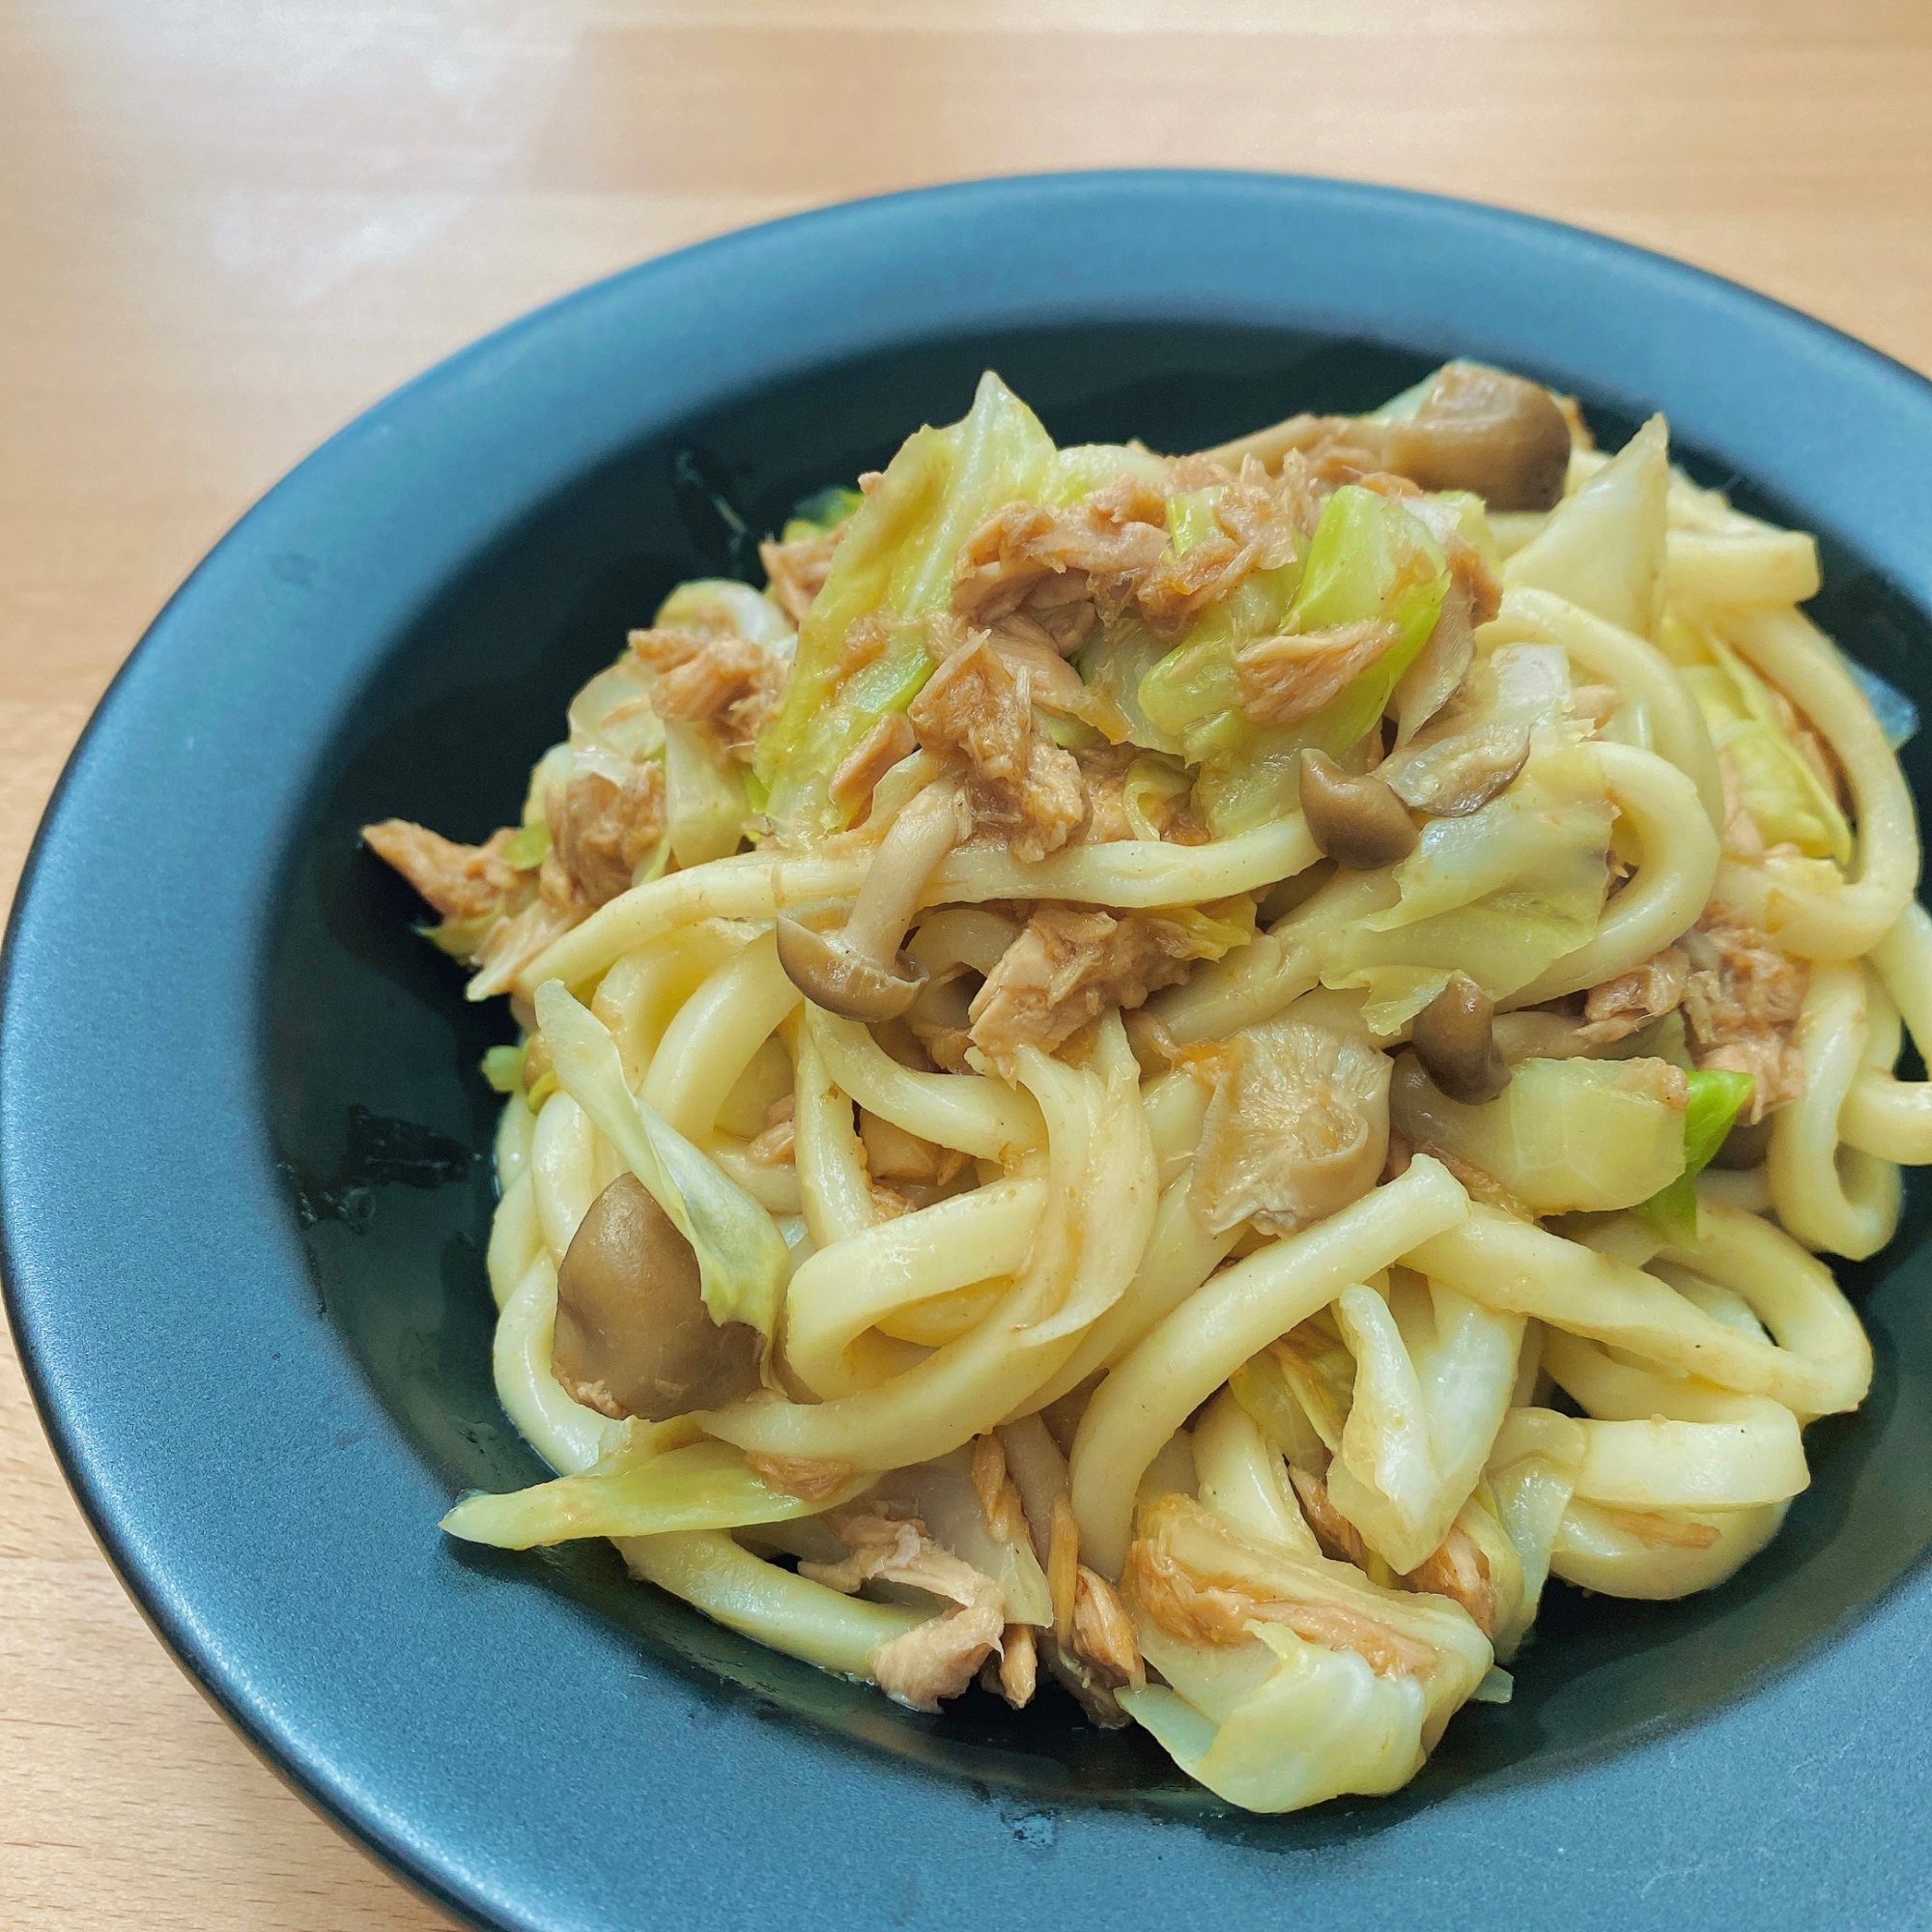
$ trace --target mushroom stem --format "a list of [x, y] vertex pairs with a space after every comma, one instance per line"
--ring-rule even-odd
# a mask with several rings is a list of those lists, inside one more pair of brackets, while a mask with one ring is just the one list
[[832, 1012], [868, 1024], [896, 1016], [909, 1007], [926, 977], [924, 968], [898, 950], [929, 877], [948, 853], [971, 835], [972, 816], [961, 788], [951, 782], [928, 786], [908, 802], [885, 833], [843, 929], [818, 932], [782, 914], [777, 921], [778, 952], [783, 971], [810, 1001]]
[[971, 833], [971, 819], [963, 795], [956, 785], [937, 782], [917, 793], [894, 819], [872, 860], [842, 933], [850, 949], [883, 962], [893, 959], [919, 905], [920, 895], [934, 870]]

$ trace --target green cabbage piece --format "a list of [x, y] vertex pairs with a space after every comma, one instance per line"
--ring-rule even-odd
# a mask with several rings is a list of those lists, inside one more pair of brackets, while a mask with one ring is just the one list
[[1184, 754], [1181, 738], [1157, 726], [1143, 709], [1140, 695], [1144, 679], [1168, 653], [1168, 645], [1153, 636], [1137, 614], [1127, 611], [1096, 627], [1092, 640], [1073, 660], [1108, 736], [1115, 742], [1130, 742], [1144, 749], [1176, 757]]
[[[1157, 730], [1179, 742], [1187, 759], [1201, 768], [1195, 796], [1214, 836], [1231, 837], [1279, 816], [1293, 807], [1300, 751], [1313, 747], [1339, 757], [1359, 742], [1383, 712], [1394, 687], [1434, 628], [1450, 580], [1441, 549], [1424, 523], [1399, 501], [1350, 484], [1331, 495], [1301, 562], [1255, 575], [1200, 618], [1184, 639], [1141, 680], [1140, 708]], [[1283, 728], [1257, 725], [1242, 714], [1235, 657], [1243, 643], [1285, 630], [1304, 633], [1373, 619], [1391, 621], [1399, 632], [1396, 643], [1319, 714]]]
[[771, 1339], [790, 1271], [789, 1250], [770, 1214], [627, 1087], [617, 1046], [606, 1027], [554, 980], [536, 990], [537, 1018], [560, 1084], [611, 1144], [694, 1249], [700, 1268], [700, 1293], [715, 1322], [746, 1321]]
[[1719, 661], [1715, 665], [1687, 667], [1680, 673], [1694, 695], [1718, 750], [1728, 754], [1737, 783], [1739, 800], [1768, 844], [1790, 842], [1809, 857], [1848, 865], [1853, 851], [1850, 826], [1834, 799], [1781, 726], [1771, 693], [1753, 669], [1713, 635], [1703, 638]]
[[[1611, 817], [1600, 760], [1590, 746], [1539, 732], [1525, 771], [1507, 790], [1472, 815], [1429, 820], [1416, 850], [1392, 872], [1397, 902], [1321, 934], [1322, 983], [1341, 990], [1367, 989], [1364, 1018], [1378, 1035], [1392, 1034], [1439, 992], [1453, 970], [1464, 971], [1494, 1000], [1515, 993], [1593, 935], [1607, 889]], [[1295, 922], [1320, 932], [1330, 886], [1311, 899]]]
[[[767, 811], [780, 823], [799, 821], [825, 831], [840, 829], [846, 816], [826, 795], [830, 777], [858, 741], [887, 711], [906, 708], [934, 668], [924, 642], [923, 618], [949, 607], [958, 551], [976, 528], [1002, 506], [1016, 499], [1038, 500], [1054, 475], [1056, 448], [1037, 419], [990, 371], [980, 381], [971, 412], [959, 422], [943, 429], [923, 428], [906, 440], [844, 530], [825, 582], [805, 621], [782, 704], [756, 746], [754, 772], [767, 791]], [[852, 623], [875, 615], [890, 628], [888, 648], [868, 664], [841, 678], [839, 653]]]
[[1345, 1793], [1374, 1794], [1396, 1789], [1413, 1776], [1453, 1714], [1480, 1685], [1492, 1662], [1492, 1646], [1460, 1605], [1442, 1597], [1379, 1588], [1349, 1564], [1262, 1542], [1185, 1495], [1169, 1495], [1141, 1507], [1135, 1530], [1178, 1567], [1209, 1586], [1237, 1590], [1259, 1605], [1301, 1606], [1342, 1628], [1382, 1628], [1417, 1661], [1410, 1667], [1381, 1676], [1355, 1650], [1333, 1649], [1298, 1636], [1286, 1621], [1255, 1619], [1242, 1643], [1208, 1646], [1180, 1641], [1141, 1610], [1135, 1622], [1144, 1656], [1166, 1683], [1117, 1691], [1122, 1706], [1150, 1730], [1188, 1775], [1233, 1804], [1257, 1812], [1288, 1811]]
[[538, 868], [553, 847], [548, 823], [540, 819], [520, 827], [504, 844], [502, 855], [506, 862], [521, 870], [530, 870]]
[[471, 1492], [460, 1499], [440, 1525], [457, 1539], [521, 1550], [583, 1538], [643, 1536], [673, 1532], [736, 1528], [812, 1515], [851, 1500], [876, 1479], [860, 1474], [830, 1495], [809, 1499], [769, 1483], [747, 1466], [743, 1452], [723, 1442], [704, 1440], [638, 1460], [620, 1451], [584, 1474], [565, 1476], [511, 1493]]
[[1689, 1072], [1690, 1094], [1684, 1123], [1684, 1168], [1682, 1174], [1636, 1208], [1637, 1216], [1675, 1246], [1694, 1246], [1698, 1238], [1697, 1197], [1693, 1181], [1714, 1157], [1754, 1092], [1754, 1077], [1740, 1071], [1713, 1068]]
[[1181, 554], [1217, 532], [1216, 508], [1224, 493], [1218, 486], [1172, 496], [1167, 503], [1167, 520], [1173, 551]]
[[1404, 1056], [1391, 1084], [1391, 1120], [1418, 1147], [1442, 1150], [1484, 1170], [1537, 1213], [1611, 1210], [1634, 1206], [1674, 1182], [1684, 1171], [1687, 1117], [1684, 1106], [1662, 1096], [1656, 1067], [1639, 1061], [1531, 1058], [1518, 1065], [1504, 1093], [1478, 1106], [1451, 1100], [1435, 1088], [1412, 1056]]

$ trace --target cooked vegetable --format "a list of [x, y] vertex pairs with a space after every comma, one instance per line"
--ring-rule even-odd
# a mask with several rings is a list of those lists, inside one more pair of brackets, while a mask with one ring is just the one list
[[1518, 1065], [1504, 1094], [1478, 1106], [1449, 1098], [1431, 1081], [1418, 1057], [1403, 1056], [1396, 1064], [1390, 1100], [1393, 1124], [1420, 1148], [1437, 1148], [1484, 1172], [1536, 1214], [1613, 1209], [1645, 1201], [1684, 1173], [1687, 1076], [1659, 1060], [1528, 1059]]
[[561, 1085], [613, 1147], [696, 1256], [704, 1305], [715, 1323], [744, 1322], [769, 1340], [774, 1331], [782, 1289], [790, 1269], [789, 1251], [770, 1216], [711, 1161], [629, 1092], [615, 1043], [607, 1030], [555, 981], [548, 981], [537, 990], [536, 1012]]
[[1318, 850], [1353, 869], [1376, 869], [1406, 856], [1418, 842], [1417, 831], [1399, 796], [1377, 774], [1349, 775], [1324, 753], [1312, 748], [1302, 751], [1299, 771], [1299, 802]]
[[815, 1515], [861, 1495], [873, 1479], [849, 1474], [832, 1486], [802, 1493], [782, 1487], [750, 1466], [742, 1453], [720, 1442], [697, 1440], [653, 1453], [622, 1448], [585, 1474], [562, 1477], [509, 1494], [469, 1493], [443, 1518], [441, 1525], [450, 1535], [498, 1548], [523, 1549], [591, 1537], [631, 1537], [764, 1525]]
[[1510, 1070], [1496, 1042], [1493, 1003], [1467, 975], [1455, 971], [1441, 992], [1414, 1019], [1411, 1037], [1417, 1062], [1434, 1085], [1450, 1100], [1474, 1105], [1493, 1099], [1510, 1083]]
[[1383, 467], [1432, 491], [1471, 491], [1497, 511], [1548, 510], [1559, 500], [1572, 446], [1568, 424], [1548, 391], [1539, 384], [1479, 364], [1452, 361], [1432, 379], [1412, 412], [1360, 425], [1354, 435], [1378, 456]]
[[[1379, 717], [1393, 690], [1435, 624], [1449, 581], [1441, 550], [1426, 526], [1397, 500], [1350, 485], [1328, 497], [1303, 564], [1259, 574], [1201, 618], [1189, 635], [1141, 679], [1139, 704], [1151, 724], [1202, 768], [1195, 794], [1215, 836], [1233, 836], [1286, 810], [1295, 796], [1299, 754], [1309, 747], [1338, 757], [1357, 744]], [[1289, 641], [1344, 638], [1360, 626], [1378, 627], [1359, 639], [1374, 646], [1366, 667], [1304, 719], [1279, 726], [1257, 722], [1244, 705], [1239, 654], [1277, 634]], [[1290, 670], [1302, 679], [1322, 675], [1319, 659]]]
[[[781, 707], [758, 743], [754, 771], [768, 792], [767, 810], [774, 818], [832, 830], [843, 821], [826, 796], [831, 776], [883, 712], [906, 707], [932, 670], [921, 621], [950, 603], [957, 553], [973, 530], [1002, 505], [1015, 498], [1037, 498], [1050, 482], [1055, 447], [1033, 413], [991, 373], [982, 378], [968, 416], [947, 429], [923, 428], [907, 440], [847, 525], [827, 578], [806, 620]], [[852, 627], [867, 619], [882, 627], [879, 654], [849, 671], [840, 667]]]
[[1717, 1158], [1740, 1114], [1749, 1103], [1756, 1084], [1751, 1074], [1716, 1067], [1690, 1070], [1686, 1076], [1689, 1091], [1684, 1121], [1684, 1168], [1678, 1177], [1637, 1207], [1639, 1215], [1668, 1240], [1679, 1246], [1695, 1244], [1698, 1235], [1697, 1200], [1693, 1179]]
[[760, 1332], [742, 1321], [714, 1321], [702, 1296], [697, 1260], [692, 1246], [634, 1175], [615, 1179], [591, 1205], [558, 1269], [553, 1366], [559, 1381], [578, 1401], [608, 1414], [662, 1421], [747, 1394], [759, 1385]]

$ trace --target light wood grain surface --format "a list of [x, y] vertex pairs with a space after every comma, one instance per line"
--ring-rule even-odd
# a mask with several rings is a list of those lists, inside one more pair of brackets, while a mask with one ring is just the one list
[[[1354, 176], [1469, 195], [1568, 218], [1695, 260], [1813, 311], [1921, 368], [1932, 367], [1932, 5], [1917, 0], [695, 0], [683, 6], [641, 0], [9, 0], [0, 9], [0, 895], [10, 893], [48, 788], [98, 695], [160, 602], [231, 521], [311, 445], [383, 392], [472, 336], [570, 287], [701, 237], [813, 203], [957, 176], [1112, 164], [1225, 164]], [[365, 1932], [444, 1922], [306, 1811], [222, 1726], [151, 1636], [96, 1550], [56, 1471], [10, 1352], [0, 1352], [0, 1922], [11, 1928], [234, 1927]]]

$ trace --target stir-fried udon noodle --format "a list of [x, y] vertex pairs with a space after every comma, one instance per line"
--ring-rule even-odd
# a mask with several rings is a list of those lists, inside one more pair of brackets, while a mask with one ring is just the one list
[[1549, 1578], [1615, 1598], [1670, 1599], [1719, 1584], [1767, 1545], [1808, 1478], [1803, 1429], [1864, 1398], [1870, 1346], [1822, 1255], [1871, 1256], [1894, 1231], [1902, 1164], [1932, 1161], [1932, 1089], [1893, 1077], [1904, 1026], [1932, 1042], [1932, 923], [1916, 902], [1918, 832], [1893, 748], [1910, 711], [1800, 613], [1819, 585], [1813, 540], [1748, 518], [1671, 467], [1661, 416], [1606, 456], [1569, 401], [1499, 372], [1455, 363], [1367, 418], [1300, 416], [1201, 455], [1055, 443], [991, 374], [962, 422], [912, 435], [885, 470], [811, 500], [762, 554], [770, 583], [686, 582], [577, 697], [514, 825], [472, 847], [397, 820], [364, 834], [441, 917], [429, 936], [471, 968], [470, 998], [508, 995], [524, 1038], [485, 1064], [504, 1094], [490, 1262], [500, 1400], [556, 1480], [455, 1506], [451, 1534], [514, 1548], [608, 1536], [635, 1574], [765, 1644], [928, 1711], [958, 1695], [1070, 1695], [1101, 1724], [1137, 1723], [1223, 1800], [1264, 1812], [1403, 1785], [1465, 1700], [1502, 1701]]

